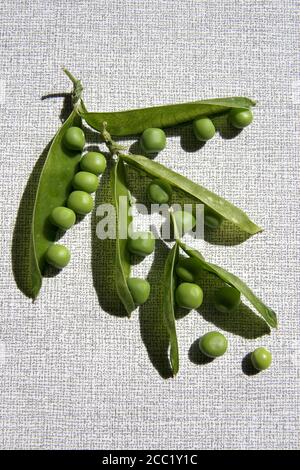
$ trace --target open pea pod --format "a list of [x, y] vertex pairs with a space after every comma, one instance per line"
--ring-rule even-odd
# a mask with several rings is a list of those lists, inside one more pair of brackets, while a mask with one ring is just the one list
[[35, 200], [32, 222], [30, 249], [30, 255], [29, 276], [31, 284], [30, 293], [32, 298], [36, 298], [40, 290], [42, 283], [42, 278], [46, 263], [45, 259], [45, 255], [49, 247], [56, 239], [58, 229], [50, 222], [50, 214], [55, 207], [64, 206], [71, 189], [71, 182], [77, 170], [81, 155], [80, 153], [75, 153], [64, 148], [63, 143], [63, 138], [67, 129], [72, 126], [81, 127], [81, 119], [75, 109], [73, 111], [54, 137], [41, 173]]
[[212, 99], [176, 104], [159, 106], [116, 112], [87, 112], [85, 108], [81, 110], [81, 115], [86, 122], [92, 127], [97, 130], [102, 131], [103, 126], [103, 122], [107, 122], [107, 128], [111, 135], [116, 136], [125, 136], [139, 134], [146, 129], [151, 127], [166, 128], [189, 122], [201, 116], [211, 116], [228, 112], [232, 108], [243, 108], [248, 109], [256, 104], [255, 101], [245, 97], [227, 97], [229, 98]]
[[179, 244], [176, 242], [168, 254], [165, 265], [164, 272], [164, 291], [163, 312], [163, 316], [169, 336], [170, 344], [170, 361], [172, 372], [174, 376], [178, 373], [179, 367], [179, 353], [175, 322], [174, 305], [174, 293], [176, 285], [175, 270], [175, 266], [178, 260], [179, 252]]
[[[127, 242], [128, 226], [132, 221], [132, 217], [129, 213], [128, 206], [130, 203], [130, 194], [127, 187], [126, 176], [126, 170], [122, 160], [118, 159], [113, 169], [111, 183], [112, 181], [112, 187], [113, 199], [116, 210], [116, 247], [115, 270], [115, 277], [117, 293], [127, 312], [128, 317], [136, 307], [130, 291], [127, 284], [127, 280], [130, 274], [130, 255], [127, 249]], [[126, 203], [126, 207], [120, 207], [120, 202]]]
[[241, 210], [228, 201], [212, 192], [200, 185], [193, 182], [187, 178], [171, 170], [159, 163], [143, 156], [130, 154], [126, 155], [124, 154], [119, 157], [132, 167], [133, 167], [144, 172], [154, 178], [158, 178], [169, 184], [173, 187], [178, 189], [193, 197], [221, 216], [223, 218], [231, 222], [247, 233], [253, 235], [263, 230], [249, 219], [247, 215]]
[[276, 328], [277, 326], [277, 320], [276, 313], [271, 309], [264, 304], [252, 291], [245, 283], [236, 276], [222, 268], [214, 264], [208, 262], [204, 260], [203, 256], [196, 250], [187, 246], [182, 241], [178, 241], [179, 245], [188, 256], [197, 259], [200, 267], [205, 270], [217, 276], [222, 280], [228, 284], [235, 288], [243, 295], [247, 298], [259, 313], [269, 326]]

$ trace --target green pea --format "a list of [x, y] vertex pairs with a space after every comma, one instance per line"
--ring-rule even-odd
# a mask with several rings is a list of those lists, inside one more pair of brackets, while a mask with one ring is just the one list
[[200, 118], [193, 121], [193, 131], [196, 138], [200, 141], [207, 141], [214, 137], [215, 133], [215, 127], [211, 119], [210, 119], [206, 117], [202, 117], [204, 118]]
[[187, 282], [194, 282], [199, 279], [199, 278], [201, 271], [201, 266], [200, 266], [198, 261], [194, 258], [181, 258], [175, 268], [175, 271], [178, 277], [183, 280]]
[[154, 249], [155, 245], [155, 240], [152, 232], [137, 232], [132, 235], [133, 236], [128, 238], [127, 245], [127, 249], [132, 253], [144, 257], [152, 253]]
[[150, 154], [159, 152], [165, 148], [166, 144], [166, 136], [163, 130], [158, 128], [149, 128], [145, 130], [144, 131], [142, 135], [141, 134], [140, 143], [141, 147], [144, 152]]
[[272, 354], [268, 350], [263, 347], [260, 347], [256, 349], [251, 353], [251, 361], [255, 369], [261, 371], [266, 369], [269, 368], [272, 362]]
[[241, 296], [239, 291], [233, 287], [229, 286], [224, 286], [216, 291], [214, 297], [214, 304], [216, 309], [220, 312], [224, 313], [228, 313], [232, 312], [237, 309], [240, 304], [240, 298]]
[[160, 179], [156, 179], [151, 182], [148, 187], [148, 196], [151, 202], [161, 204], [168, 203], [171, 197], [172, 192], [172, 188], [169, 184], [159, 180]]
[[69, 262], [71, 257], [69, 249], [63, 245], [57, 244], [52, 244], [48, 249], [46, 253], [46, 261], [51, 265], [59, 269], [61, 269], [66, 266]]
[[184, 233], [191, 231], [195, 226], [196, 224], [196, 220], [194, 216], [191, 212], [185, 211], [177, 211], [173, 213], [173, 214], [176, 224], [180, 236]]
[[76, 220], [76, 216], [73, 210], [70, 209], [66, 207], [60, 206], [62, 207], [57, 207], [52, 210], [50, 217], [52, 223], [56, 226], [62, 230], [66, 230], [72, 227], [74, 224]]
[[207, 356], [211, 358], [215, 358], [221, 356], [226, 352], [228, 344], [226, 337], [222, 334], [217, 331], [213, 331], [207, 333], [200, 338], [199, 343], [199, 348], [202, 353]]
[[249, 109], [237, 108], [233, 108], [229, 113], [229, 120], [231, 124], [235, 127], [239, 129], [241, 129], [249, 125], [253, 120], [253, 114], [251, 110]]
[[199, 308], [203, 301], [203, 291], [197, 284], [185, 282], [180, 284], [177, 288], [175, 292], [175, 299], [178, 306], [189, 309], [194, 309]]
[[150, 294], [150, 285], [148, 281], [143, 279], [137, 278], [129, 278], [127, 281], [128, 287], [130, 291], [134, 301], [136, 305], [141, 305], [145, 303], [147, 301]]
[[92, 211], [94, 203], [93, 202], [93, 198], [86, 192], [77, 190], [72, 192], [70, 194], [66, 205], [76, 213], [83, 215], [85, 215]]
[[217, 229], [221, 224], [223, 220], [221, 216], [218, 214], [214, 212], [207, 210], [205, 210], [204, 215], [204, 224], [207, 228], [212, 229]]
[[99, 185], [99, 181], [97, 177], [97, 176], [92, 173], [84, 171], [80, 171], [75, 175], [72, 182], [73, 186], [75, 189], [84, 191], [88, 193], [92, 193], [96, 191]]
[[63, 138], [63, 142], [65, 146], [69, 149], [73, 150], [82, 151], [83, 148], [85, 144], [85, 137], [84, 133], [81, 128], [77, 127], [72, 127], [68, 128]]
[[83, 171], [86, 171], [94, 174], [98, 176], [104, 172], [106, 168], [107, 163], [105, 158], [103, 154], [96, 152], [87, 152], [82, 158], [80, 162], [80, 166]]

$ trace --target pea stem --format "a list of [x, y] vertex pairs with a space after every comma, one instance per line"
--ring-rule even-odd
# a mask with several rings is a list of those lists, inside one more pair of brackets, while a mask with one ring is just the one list
[[81, 81], [81, 80], [75, 78], [73, 74], [67, 69], [63, 68], [64, 73], [66, 74], [73, 84], [72, 99], [73, 105], [75, 109], [78, 109], [81, 105], [84, 109], [85, 107], [81, 99], [81, 96], [83, 91], [83, 87]]
[[123, 146], [114, 141], [111, 136], [107, 129], [107, 122], [103, 122], [103, 128], [101, 132], [101, 135], [104, 141], [110, 152], [111, 156], [115, 156], [113, 155], [119, 156], [121, 150], [125, 150], [127, 148]]

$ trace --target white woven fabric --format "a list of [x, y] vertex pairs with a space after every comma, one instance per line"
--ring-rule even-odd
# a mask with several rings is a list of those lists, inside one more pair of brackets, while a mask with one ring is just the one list
[[[1, 253], [0, 404], [1, 448], [26, 449], [100, 448], [105, 449], [296, 449], [299, 441], [299, 195], [299, 113], [300, 109], [299, 2], [290, 0], [148, 0], [104, 0], [51, 2], [47, 0], [8, 0], [0, 6], [1, 160]], [[189, 128], [169, 135], [167, 149], [159, 155], [158, 160], [218, 193], [245, 210], [266, 231], [239, 244], [224, 246], [219, 238], [216, 243], [199, 242], [199, 246], [208, 259], [234, 272], [246, 281], [279, 315], [280, 329], [262, 337], [264, 329], [247, 310], [226, 322], [206, 307], [202, 313], [192, 312], [177, 322], [181, 359], [180, 374], [174, 379], [163, 380], [155, 366], [163, 361], [164, 338], [160, 326], [159, 283], [166, 252], [159, 248], [150, 275], [153, 286], [152, 300], [129, 320], [117, 316], [120, 312], [113, 288], [110, 249], [102, 247], [95, 237], [96, 216], [87, 217], [63, 238], [72, 250], [72, 262], [59, 276], [45, 279], [40, 296], [34, 304], [18, 290], [13, 276], [11, 246], [20, 201], [37, 158], [58, 128], [63, 98], [55, 97], [41, 100], [41, 96], [69, 91], [71, 85], [61, 71], [62, 64], [83, 80], [87, 107], [92, 110], [114, 110], [222, 96], [245, 95], [258, 100], [254, 123], [234, 138], [228, 139], [228, 129], [201, 148], [195, 148]], [[204, 332], [215, 328], [228, 329], [229, 351], [224, 357], [207, 364], [195, 364], [194, 349], [189, 356], [190, 345]], [[243, 373], [242, 360], [246, 354], [260, 345], [269, 346], [274, 358], [273, 366], [266, 372], [253, 376]], [[97, 203], [109, 197], [106, 176], [97, 195]], [[20, 242], [27, 225], [25, 216], [15, 235]], [[147, 261], [134, 269], [144, 275], [151, 261]], [[97, 136], [89, 133], [90, 144], [97, 144]]]

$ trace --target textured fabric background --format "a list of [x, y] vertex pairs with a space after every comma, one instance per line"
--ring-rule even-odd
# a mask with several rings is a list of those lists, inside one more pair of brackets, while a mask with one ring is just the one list
[[[296, 449], [299, 441], [299, 187], [300, 109], [299, 2], [288, 0], [220, 0], [216, 1], [176, 0], [96, 0], [88, 1], [8, 0], [0, 6], [1, 154], [1, 311], [0, 350], [1, 448], [62, 449], [66, 448], [141, 449]], [[87, 217], [63, 238], [73, 253], [72, 262], [59, 276], [46, 278], [39, 298], [34, 304], [19, 291], [14, 280], [12, 259], [16, 276], [21, 261], [20, 248], [28, 230], [28, 208], [32, 199], [36, 171], [27, 188], [16, 225], [16, 219], [22, 196], [36, 161], [59, 126], [63, 97], [54, 95], [70, 91], [70, 84], [60, 69], [63, 64], [84, 81], [86, 105], [92, 110], [114, 110], [222, 96], [245, 95], [258, 100], [253, 125], [236, 136], [225, 126], [214, 139], [201, 148], [195, 144], [189, 128], [169, 133], [168, 148], [159, 155], [158, 160], [227, 198], [246, 211], [266, 231], [239, 244], [237, 237], [216, 237], [197, 243], [206, 257], [241, 276], [279, 315], [280, 328], [268, 335], [263, 324], [245, 308], [228, 320], [204, 306], [202, 313], [192, 312], [177, 322], [182, 368], [176, 379], [165, 379], [165, 335], [160, 323], [161, 276], [166, 250], [159, 246], [149, 275], [153, 285], [152, 300], [129, 320], [120, 317], [121, 311], [113, 290], [111, 246], [100, 243], [95, 236], [96, 214]], [[226, 329], [230, 349], [222, 359], [200, 365], [193, 342], [211, 328]], [[268, 347], [273, 351], [274, 363], [271, 369], [258, 375], [248, 375], [242, 358], [260, 344]], [[106, 175], [97, 196], [97, 204], [109, 197]], [[133, 269], [145, 275], [153, 260], [149, 259]], [[98, 145], [97, 135], [89, 132], [89, 143]]]

